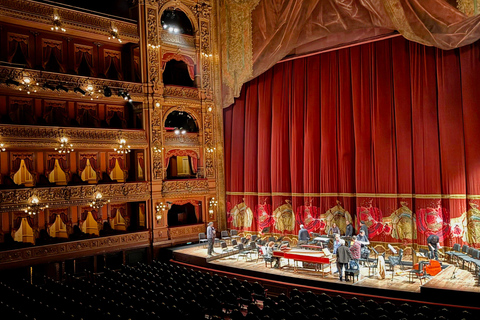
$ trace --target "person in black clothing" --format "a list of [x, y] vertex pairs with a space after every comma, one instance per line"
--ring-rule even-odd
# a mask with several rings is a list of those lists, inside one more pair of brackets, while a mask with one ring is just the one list
[[346, 237], [350, 237], [353, 236], [353, 227], [350, 221], [348, 220], [346, 220], [346, 230], [345, 235]]
[[433, 259], [433, 258], [438, 261], [438, 249], [440, 249], [439, 238], [437, 235], [432, 234], [427, 238], [427, 242], [429, 247], [430, 253], [430, 258]]
[[364, 230], [362, 231], [364, 231], [366, 237], [369, 238], [369, 233], [368, 228], [365, 223], [364, 221], [359, 222], [361, 223], [360, 231]]

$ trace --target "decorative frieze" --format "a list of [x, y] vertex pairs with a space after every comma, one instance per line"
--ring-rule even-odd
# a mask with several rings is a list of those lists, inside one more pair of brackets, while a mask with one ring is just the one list
[[188, 35], [178, 34], [174, 34], [167, 31], [162, 31], [160, 35], [162, 41], [166, 43], [190, 48], [194, 48], [195, 44], [195, 40], [194, 37]]
[[196, 133], [188, 133], [184, 135], [176, 135], [176, 134], [172, 132], [168, 132], [164, 134], [165, 144], [166, 145], [173, 146], [171, 145], [180, 146], [198, 146], [200, 143], [199, 135]]
[[75, 257], [77, 253], [78, 256], [91, 255], [97, 252], [103, 252], [117, 250], [123, 247], [129, 247], [143, 245], [148, 246], [150, 235], [148, 230], [143, 232], [131, 233], [127, 234], [105, 237], [85, 240], [68, 242], [59, 244], [50, 245], [5, 251], [0, 252], [0, 266], [8, 264], [13, 264], [17, 262], [28, 262], [37, 259], [42, 259], [43, 262], [47, 261], [50, 256], [53, 259], [61, 259], [62, 255], [66, 255], [70, 258]]
[[168, 196], [179, 196], [185, 194], [200, 194], [209, 192], [209, 187], [208, 180], [204, 179], [186, 179], [184, 180], [167, 180], [163, 181], [162, 191], [165, 197], [168, 193]]
[[57, 147], [59, 138], [65, 136], [69, 137], [70, 141], [75, 143], [75, 148], [111, 148], [118, 147], [118, 140], [122, 138], [128, 141], [129, 145], [133, 148], [144, 148], [148, 146], [145, 130], [122, 130], [120, 134], [118, 129], [90, 129], [64, 128], [60, 129], [56, 127], [26, 126], [4, 125], [0, 125], [0, 134], [4, 142], [15, 140], [15, 145], [19, 147], [32, 147], [32, 142], [35, 142], [35, 147], [41, 147], [52, 148]]
[[134, 182], [130, 183], [116, 183], [100, 185], [63, 186], [44, 188], [33, 188], [2, 190], [0, 192], [0, 212], [8, 212], [17, 210], [28, 204], [28, 200], [31, 196], [35, 195], [42, 204], [47, 204], [52, 208], [66, 206], [75, 206], [88, 205], [91, 200], [94, 199], [96, 193], [100, 192], [104, 198], [111, 199], [112, 202], [119, 202], [140, 201], [149, 199], [149, 190], [148, 183], [144, 182]]
[[203, 224], [199, 224], [197, 225], [193, 225], [182, 227], [169, 228], [170, 239], [174, 240], [180, 238], [198, 237], [198, 233], [206, 232], [205, 231], [205, 225]]
[[200, 99], [199, 90], [196, 88], [192, 88], [177, 86], [165, 86], [163, 94], [166, 97], [178, 97], [194, 99]]

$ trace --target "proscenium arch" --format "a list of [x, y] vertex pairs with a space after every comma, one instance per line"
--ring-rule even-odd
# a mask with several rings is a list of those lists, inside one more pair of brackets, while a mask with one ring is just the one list
[[201, 120], [201, 115], [200, 115], [193, 109], [189, 107], [187, 107], [183, 105], [178, 105], [180, 106], [174, 106], [165, 111], [163, 115], [162, 122], [162, 127], [164, 130], [165, 126], [165, 122], [169, 114], [175, 111], [181, 111], [186, 112], [191, 115], [197, 126], [199, 131], [198, 130], [199, 135], [202, 132], [203, 128], [203, 124]]
[[[187, 6], [180, 2], [173, 1], [169, 1], [160, 8], [158, 12], [159, 22], [165, 10], [172, 8], [173, 9], [178, 9], [182, 11], [187, 17], [190, 21], [192, 25], [193, 31], [194, 36], [198, 34], [198, 21], [196, 17]], [[163, 30], [163, 27], [160, 27], [159, 30]]]

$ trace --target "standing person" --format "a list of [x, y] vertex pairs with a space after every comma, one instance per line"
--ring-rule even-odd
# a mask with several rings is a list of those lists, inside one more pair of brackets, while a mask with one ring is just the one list
[[348, 237], [352, 237], [353, 235], [353, 227], [350, 221], [347, 218], [346, 223], [346, 229], [345, 236]]
[[310, 236], [308, 230], [305, 228], [303, 224], [299, 226], [301, 227], [300, 228], [298, 236], [298, 245], [305, 244], [310, 240]]
[[207, 238], [208, 246], [207, 257], [211, 257], [214, 251], [213, 250], [215, 236], [216, 234], [215, 229], [213, 226], [213, 222], [209, 222], [208, 224], [207, 231]]
[[353, 243], [349, 248], [352, 255], [352, 259], [354, 259], [357, 263], [361, 256], [361, 245], [359, 241], [357, 240], [357, 236], [354, 235], [352, 238]]
[[368, 228], [363, 220], [362, 222], [361, 220], [360, 225], [361, 223], [360, 231], [362, 231], [363, 230], [365, 235], [367, 238], [368, 240], [369, 236], [369, 233]]
[[[339, 278], [341, 282], [344, 278], [342, 277], [344, 269], [352, 258], [352, 255], [349, 249], [345, 246], [345, 242], [342, 238], [342, 240], [340, 240], [340, 245], [337, 249], [337, 255], [336, 253], [337, 261], [337, 270], [339, 274]], [[349, 281], [347, 278], [344, 280]]]
[[341, 244], [340, 243], [340, 236], [339, 234], [335, 234], [334, 236], [335, 238], [333, 246], [333, 254], [336, 254], [337, 252], [338, 246], [339, 248]]
[[427, 242], [429, 247], [430, 253], [430, 258], [438, 261], [438, 249], [440, 249], [439, 238], [437, 235], [432, 234], [427, 238]]

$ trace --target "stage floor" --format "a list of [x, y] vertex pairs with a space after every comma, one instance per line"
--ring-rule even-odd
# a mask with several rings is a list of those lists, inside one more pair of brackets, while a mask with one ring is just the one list
[[[398, 265], [395, 269], [395, 273], [392, 280], [392, 272], [387, 270], [385, 278], [380, 280], [378, 274], [368, 277], [368, 268], [362, 266], [359, 281], [351, 282], [340, 281], [337, 274], [333, 275], [329, 273], [325, 275], [312, 269], [304, 269], [294, 272], [292, 259], [289, 267], [286, 259], [281, 259], [281, 268], [274, 268], [266, 267], [262, 259], [257, 261], [256, 256], [250, 260], [243, 257], [237, 259], [237, 255], [218, 254], [208, 258], [205, 247], [198, 245], [173, 248], [173, 259], [210, 268], [231, 272], [293, 283], [305, 284], [311, 286], [351, 292], [355, 292], [385, 296], [462, 305], [477, 305], [472, 302], [480, 298], [480, 287], [477, 283], [472, 272], [458, 268], [453, 265], [449, 265], [436, 276], [423, 280], [423, 285], [414, 274], [410, 279], [408, 270], [412, 267], [405, 267], [403, 271]], [[220, 252], [220, 248], [215, 248], [216, 252]], [[332, 271], [336, 271], [335, 263]], [[455, 277], [451, 276], [455, 271]]]

